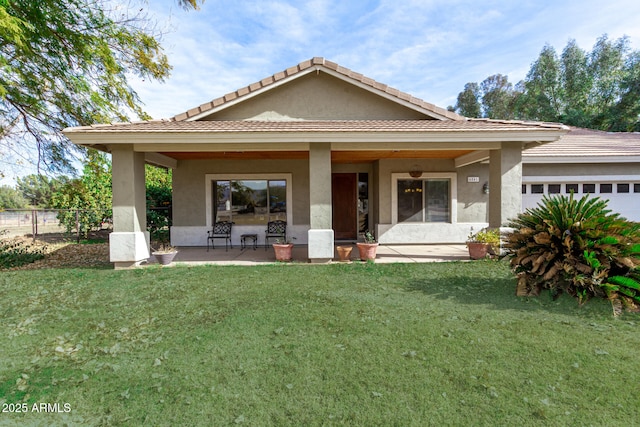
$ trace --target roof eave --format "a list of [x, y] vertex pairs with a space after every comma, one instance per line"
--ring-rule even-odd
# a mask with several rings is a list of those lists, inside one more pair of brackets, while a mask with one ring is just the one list
[[288, 143], [305, 142], [368, 143], [410, 142], [427, 143], [432, 142], [451, 143], [474, 142], [499, 142], [528, 143], [535, 142], [544, 143], [558, 140], [564, 133], [560, 130], [553, 130], [545, 129], [541, 130], [465, 131], [425, 131], [398, 132], [394, 131], [378, 132], [302, 132], [298, 131], [286, 132], [209, 132], [205, 131], [195, 132], [137, 132], [97, 130], [93, 129], [84, 131], [76, 128], [76, 130], [65, 130], [65, 134], [74, 144], [88, 146], [100, 145], [139, 144], [177, 144], [184, 143], [209, 144], [230, 143], [253, 144], [262, 146], [275, 142], [284, 142]]
[[589, 164], [612, 163], [640, 163], [640, 156], [634, 155], [617, 155], [613, 156], [609, 155], [591, 156], [578, 155], [554, 156], [534, 156], [523, 154], [522, 159], [523, 163], [530, 164]]
[[240, 90], [227, 94], [208, 103], [203, 104], [196, 108], [202, 111], [193, 115], [189, 115], [189, 112], [193, 112], [195, 109], [190, 110], [184, 113], [174, 116], [175, 121], [197, 121], [216, 113], [234, 106], [278, 87], [309, 74], [320, 67], [314, 66], [290, 75], [285, 75], [278, 79], [279, 73], [269, 78], [275, 80], [267, 85], [263, 84], [264, 79], [247, 87], [261, 85], [253, 90], [247, 90], [245, 93]]

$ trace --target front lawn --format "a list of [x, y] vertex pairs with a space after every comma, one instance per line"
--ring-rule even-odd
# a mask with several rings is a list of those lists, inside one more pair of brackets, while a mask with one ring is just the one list
[[[432, 264], [271, 265], [251, 267], [213, 266], [139, 269], [128, 271], [96, 269], [55, 269], [0, 272], [0, 404], [0, 425], [217, 425], [395, 425], [402, 426], [447, 425], [632, 425], [640, 420], [639, 315], [626, 313], [615, 319], [607, 301], [592, 301], [580, 309], [572, 298], [516, 298], [515, 281], [505, 262], [479, 262]], [[27, 408], [27, 413], [5, 412]], [[33, 412], [40, 408], [56, 412]]]

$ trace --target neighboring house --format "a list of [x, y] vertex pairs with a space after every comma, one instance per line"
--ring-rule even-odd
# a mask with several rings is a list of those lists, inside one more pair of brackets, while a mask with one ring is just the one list
[[233, 241], [244, 233], [257, 233], [261, 244], [267, 220], [284, 219], [288, 224], [287, 235], [296, 237], [296, 243], [308, 244], [308, 258], [313, 262], [324, 262], [333, 258], [335, 241], [358, 239], [363, 231], [372, 230], [380, 243], [463, 243], [469, 232], [487, 226], [498, 227], [521, 211], [522, 152], [525, 148], [559, 140], [569, 129], [560, 124], [479, 119], [470, 120], [399, 91], [322, 58], [314, 58], [167, 120], [68, 128], [63, 132], [75, 143], [112, 153], [114, 230], [110, 238], [110, 257], [116, 268], [133, 266], [149, 257], [148, 236], [146, 232], [144, 162], [173, 168], [173, 211], [172, 244], [179, 246], [206, 246], [206, 233], [217, 220], [233, 220]]
[[535, 207], [544, 195], [567, 194], [574, 192], [576, 197], [582, 197], [585, 193], [608, 200], [608, 207], [630, 220], [640, 221], [640, 133], [615, 133], [577, 128], [571, 128], [570, 132], [558, 141], [529, 149], [523, 152], [522, 209]]

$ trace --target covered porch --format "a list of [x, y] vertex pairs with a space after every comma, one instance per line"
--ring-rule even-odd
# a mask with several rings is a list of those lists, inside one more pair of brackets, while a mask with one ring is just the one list
[[[222, 247], [207, 251], [205, 247], [186, 247], [178, 248], [178, 253], [171, 265], [239, 265], [250, 266], [276, 263], [273, 249], [269, 247], [266, 251], [263, 245], [259, 245], [255, 250], [250, 247], [243, 249], [234, 244], [234, 248], [227, 251]], [[465, 261], [469, 260], [468, 250], [464, 244], [418, 245], [391, 245], [379, 245], [375, 263], [415, 263], [438, 262]], [[308, 263], [308, 246], [296, 244], [293, 249], [291, 263]], [[351, 262], [363, 262], [358, 259], [358, 251], [354, 243], [337, 243], [334, 247], [334, 260], [338, 260], [338, 256], [335, 247], [339, 245], [354, 247], [351, 256]], [[156, 265], [157, 261], [151, 256], [143, 265]], [[280, 262], [278, 264], [288, 264]]]
[[[208, 231], [219, 221], [234, 221], [232, 236], [236, 241], [243, 234], [262, 234], [269, 220], [287, 221], [287, 237], [294, 238], [301, 260], [322, 263], [335, 259], [335, 244], [342, 239], [354, 241], [370, 230], [387, 249], [401, 245], [412, 247], [463, 243], [470, 232], [487, 226], [499, 227], [521, 210], [522, 151], [534, 145], [555, 141], [569, 130], [560, 124], [468, 119], [358, 74], [322, 58], [315, 58], [166, 120], [98, 125], [64, 130], [73, 143], [109, 152], [112, 156], [114, 229], [110, 241], [111, 260], [117, 268], [135, 267], [150, 257], [145, 210], [144, 165], [149, 163], [173, 169], [173, 220], [170, 243], [181, 248], [206, 246]], [[380, 259], [393, 258], [394, 253], [385, 254], [383, 246]]]
[[[144, 176], [144, 162], [173, 167], [174, 222], [171, 231], [171, 244], [182, 248], [206, 246], [207, 231], [222, 217], [214, 208], [220, 204], [217, 195], [220, 181], [230, 185], [260, 181], [267, 186], [272, 182], [283, 183], [282, 198], [284, 204], [274, 214], [287, 220], [287, 233], [304, 252], [303, 260], [314, 262], [328, 262], [335, 258], [335, 243], [338, 238], [338, 220], [349, 208], [354, 214], [349, 222], [353, 227], [359, 226], [357, 212], [364, 205], [368, 213], [366, 229], [372, 230], [379, 242], [386, 245], [418, 245], [463, 243], [470, 232], [487, 226], [499, 227], [521, 210], [521, 152], [526, 143], [556, 139], [563, 129], [558, 126], [466, 121], [443, 124], [426, 120], [407, 127], [398, 126], [389, 133], [390, 123], [378, 123], [378, 133], [355, 129], [307, 134], [305, 130], [282, 131], [282, 123], [262, 124], [270, 128], [245, 137], [254, 145], [268, 137], [275, 127], [279, 140], [291, 140], [290, 144], [304, 149], [300, 159], [290, 159], [291, 151], [274, 151], [268, 159], [259, 158], [266, 152], [235, 145], [231, 154], [241, 158], [228, 160], [229, 151], [221, 152], [214, 140], [232, 138], [244, 133], [243, 127], [255, 128], [256, 123], [233, 123], [233, 129], [227, 129], [228, 123], [211, 121], [195, 130], [191, 122], [163, 122], [110, 126], [106, 132], [99, 128], [85, 129], [82, 136], [110, 138], [113, 142], [108, 148], [112, 155], [114, 231], [110, 239], [111, 260], [117, 268], [133, 267], [149, 257], [149, 236], [146, 230]], [[154, 140], [168, 138], [166, 146], [121, 143], [131, 139], [132, 128], [147, 128]], [[235, 223], [232, 236], [237, 240], [242, 233], [264, 234], [265, 224]], [[174, 151], [192, 136], [206, 140], [196, 151], [179, 153]], [[338, 204], [333, 196], [347, 187], [351, 189], [347, 203]], [[402, 138], [411, 142], [393, 143], [393, 150], [377, 151], [372, 148]], [[367, 176], [368, 189], [362, 195], [359, 191], [358, 176]], [[335, 177], [347, 175], [354, 177], [350, 185], [336, 184]], [[339, 135], [357, 141], [349, 143], [333, 142]], [[343, 152], [350, 152], [351, 163], [337, 159]], [[363, 229], [353, 228], [350, 240], [358, 239]], [[366, 161], [356, 159], [365, 154], [375, 157]], [[433, 183], [440, 185], [433, 193], [429, 186]], [[266, 212], [265, 221], [275, 212]], [[452, 148], [465, 149], [463, 155]]]

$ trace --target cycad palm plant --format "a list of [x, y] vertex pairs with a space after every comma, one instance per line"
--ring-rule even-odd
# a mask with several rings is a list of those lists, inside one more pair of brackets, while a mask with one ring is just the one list
[[640, 302], [640, 269], [640, 224], [630, 222], [607, 209], [606, 201], [585, 196], [576, 201], [572, 194], [568, 197], [564, 196], [544, 197], [538, 207], [525, 211], [507, 225], [515, 230], [507, 236], [506, 247], [512, 268], [518, 277], [517, 295], [538, 295], [542, 289], [549, 289], [555, 297], [564, 292], [577, 297], [582, 304], [591, 297], [609, 298], [617, 308], [621, 303], [627, 307], [636, 307]]

